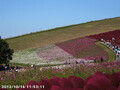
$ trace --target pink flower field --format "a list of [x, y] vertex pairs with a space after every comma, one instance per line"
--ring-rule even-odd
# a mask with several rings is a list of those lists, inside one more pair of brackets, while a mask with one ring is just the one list
[[65, 51], [57, 46], [53, 44], [54, 45], [50, 45], [40, 48], [39, 49], [37, 54], [41, 57], [39, 58], [41, 58], [45, 60], [55, 61], [58, 60], [59, 61], [69, 59], [74, 58], [73, 55], [70, 54]]
[[108, 59], [108, 55], [104, 50], [104, 49], [99, 46], [95, 44], [96, 39], [94, 39], [83, 37], [84, 38], [80, 38], [64, 42], [51, 45], [50, 45], [40, 48], [39, 49], [37, 53], [40, 57], [41, 58], [45, 60], [54, 61], [63, 61], [73, 59], [82, 59], [93, 60], [95, 57], [97, 60], [101, 60], [100, 59], [102, 56], [104, 60], [107, 60]]
[[105, 61], [108, 57], [108, 54], [103, 50], [104, 49], [99, 46], [95, 44], [96, 39], [94, 39], [83, 37], [85, 38], [80, 38], [69, 41], [64, 42], [56, 44], [57, 46], [61, 48], [68, 53], [69, 53], [75, 57], [78, 58], [89, 59], [93, 60], [95, 58], [98, 60], [100, 60], [101, 57], [103, 57]]

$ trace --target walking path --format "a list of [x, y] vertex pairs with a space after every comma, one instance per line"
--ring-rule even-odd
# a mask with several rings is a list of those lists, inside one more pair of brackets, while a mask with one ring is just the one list
[[104, 42], [100, 42], [103, 44], [113, 51], [114, 51], [114, 52], [116, 56], [116, 60], [119, 60], [120, 62], [120, 54], [119, 57], [116, 55], [115, 50], [112, 49], [112, 45], [111, 47], [107, 45], [107, 42], [103, 43]]

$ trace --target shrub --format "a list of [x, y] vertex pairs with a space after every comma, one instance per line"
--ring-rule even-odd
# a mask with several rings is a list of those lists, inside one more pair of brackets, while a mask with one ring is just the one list
[[1, 39], [1, 36], [0, 39], [0, 64], [8, 64], [11, 59], [12, 61], [12, 56], [14, 51], [8, 47], [10, 46], [9, 45], [5, 40]]

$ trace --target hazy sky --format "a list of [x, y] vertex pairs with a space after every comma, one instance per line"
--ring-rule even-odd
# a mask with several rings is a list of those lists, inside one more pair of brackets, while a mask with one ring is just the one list
[[40, 31], [41, 30], [45, 30], [53, 28], [58, 27], [75, 24], [84, 23], [84, 22], [98, 20], [108, 18], [119, 17], [120, 15], [120, 0], [0, 0], [0, 36], [2, 36], [2, 38], [6, 38], [24, 34], [32, 32]]

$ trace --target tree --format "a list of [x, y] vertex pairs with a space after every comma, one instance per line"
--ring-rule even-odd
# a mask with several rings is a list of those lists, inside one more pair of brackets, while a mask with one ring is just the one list
[[9, 48], [9, 44], [4, 40], [1, 38], [1, 35], [0, 38], [0, 64], [7, 64], [11, 61], [9, 60], [12, 60], [12, 56], [14, 52], [13, 50]]

